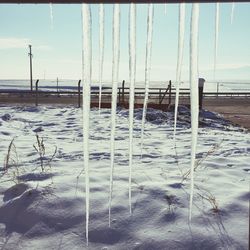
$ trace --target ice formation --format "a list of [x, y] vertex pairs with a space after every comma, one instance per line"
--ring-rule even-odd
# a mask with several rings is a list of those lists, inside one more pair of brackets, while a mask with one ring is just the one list
[[185, 3], [180, 3], [179, 6], [179, 31], [178, 38], [179, 36], [178, 45], [178, 54], [177, 61], [176, 80], [176, 90], [175, 105], [174, 124], [174, 142], [175, 144], [176, 128], [178, 112], [179, 96], [179, 92], [181, 77], [181, 70], [183, 58], [184, 41], [185, 25]]
[[234, 16], [235, 2], [232, 2], [231, 13], [231, 25], [233, 22]]
[[53, 4], [51, 3], [49, 4], [50, 8], [50, 15], [51, 29], [53, 29], [54, 25], [53, 11]]
[[114, 165], [115, 143], [115, 137], [116, 117], [117, 95], [118, 76], [119, 70], [119, 65], [120, 43], [120, 5], [117, 3], [114, 4], [113, 15], [113, 55], [112, 76], [112, 98], [111, 119], [111, 153], [110, 158], [111, 156], [110, 175], [110, 184], [109, 205], [109, 228], [111, 225], [111, 205], [113, 189], [113, 179]]
[[102, 90], [102, 86], [103, 68], [104, 48], [104, 5], [102, 2], [99, 6], [99, 113], [100, 111], [101, 106]]
[[88, 4], [82, 3], [82, 13], [83, 35], [83, 82], [84, 80], [83, 89], [83, 144], [84, 160], [85, 178], [86, 212], [86, 240], [88, 246], [89, 211], [89, 126], [90, 104], [91, 79], [92, 63], [92, 51], [91, 28], [91, 10]]
[[132, 212], [131, 197], [131, 184], [132, 176], [133, 154], [133, 134], [134, 106], [134, 94], [135, 88], [136, 66], [136, 7], [135, 3], [131, 3], [130, 6], [130, 14], [129, 21], [130, 19], [129, 28], [129, 66], [130, 82], [130, 86], [129, 107], [129, 210], [131, 214]]
[[217, 64], [217, 60], [218, 44], [219, 28], [219, 7], [220, 7], [219, 3], [216, 3], [216, 7], [215, 22], [215, 43], [214, 47], [215, 45], [214, 52], [214, 78], [215, 80], [216, 70]]
[[145, 92], [144, 101], [142, 118], [141, 135], [141, 153], [142, 155], [143, 143], [144, 134], [145, 120], [146, 116], [148, 99], [149, 91], [150, 79], [151, 61], [152, 45], [153, 25], [153, 21], [154, 7], [152, 3], [151, 2], [148, 6], [147, 28], [147, 33], [146, 52], [145, 71]]
[[193, 197], [194, 181], [194, 169], [195, 165], [196, 151], [198, 131], [198, 118], [199, 114], [198, 95], [198, 40], [198, 36], [199, 14], [199, 3], [193, 3], [192, 6], [191, 22], [190, 33], [190, 87], [191, 109], [191, 128], [192, 132], [191, 159], [191, 166], [190, 176], [191, 180], [190, 191], [190, 197], [189, 216], [189, 220], [191, 220], [192, 210]]

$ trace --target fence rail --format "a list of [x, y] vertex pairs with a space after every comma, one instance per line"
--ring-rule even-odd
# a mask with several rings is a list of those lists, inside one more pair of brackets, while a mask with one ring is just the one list
[[[80, 108], [81, 104], [82, 93], [83, 95], [82, 89], [80, 85], [81, 81], [79, 80], [75, 91], [62, 90], [56, 89], [56, 91], [46, 90], [41, 90], [38, 85], [39, 81], [37, 79], [35, 86], [35, 91], [28, 90], [12, 89], [0, 89], [0, 103], [4, 96], [8, 96], [9, 100], [12, 97], [17, 97], [22, 98], [27, 100], [33, 98], [36, 105], [38, 105], [39, 99], [46, 97], [72, 97], [77, 98], [77, 103]], [[149, 88], [149, 100], [159, 105], [163, 105], [168, 108], [169, 108], [176, 94], [176, 89], [172, 87], [171, 80], [165, 88], [162, 87], [160, 88], [155, 87]], [[204, 98], [216, 98], [220, 97], [243, 98], [250, 98], [250, 92], [216, 92], [204, 92], [203, 95]], [[129, 87], [125, 87], [125, 81], [122, 82], [122, 87], [118, 87], [118, 99], [117, 101], [119, 106], [128, 106], [129, 98]], [[102, 99], [106, 104], [111, 103], [112, 87], [105, 87], [102, 91]], [[135, 100], [139, 102], [143, 100], [145, 95], [145, 88], [137, 87], [135, 90]], [[179, 92], [180, 98], [189, 99], [190, 95], [190, 92], [188, 88], [181, 88]], [[97, 98], [99, 98], [99, 93], [98, 89], [91, 89], [91, 102], [97, 102]]]

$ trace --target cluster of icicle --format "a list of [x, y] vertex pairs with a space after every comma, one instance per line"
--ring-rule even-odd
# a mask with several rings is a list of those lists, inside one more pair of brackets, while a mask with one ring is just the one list
[[[83, 91], [84, 95], [83, 102], [83, 135], [84, 141], [83, 145], [85, 177], [86, 211], [86, 240], [88, 246], [89, 210], [89, 200], [90, 196], [89, 187], [89, 123], [90, 107], [91, 73], [92, 69], [91, 12], [89, 4], [83, 3], [82, 8], [83, 42]], [[192, 6], [190, 33], [190, 87], [191, 109], [191, 128], [192, 132], [191, 153], [191, 175], [189, 217], [191, 221], [192, 209], [194, 181], [194, 171], [198, 129], [198, 117], [199, 113], [198, 102], [198, 90], [197, 86], [198, 74], [198, 35], [199, 13], [199, 3], [193, 3]], [[111, 207], [113, 187], [113, 181], [115, 153], [115, 139], [116, 117], [117, 95], [119, 68], [120, 44], [120, 5], [115, 3], [113, 9], [113, 49], [112, 72], [112, 94], [111, 117], [111, 131], [110, 146], [111, 150], [110, 157], [111, 161], [110, 168], [110, 182], [109, 205], [109, 226], [111, 226]], [[136, 69], [136, 5], [131, 2], [129, 14], [129, 63], [130, 85], [129, 118], [129, 210], [132, 214], [131, 189], [132, 172], [133, 160], [133, 127], [134, 105], [134, 96]], [[146, 54], [145, 65], [145, 95], [143, 109], [141, 132], [141, 151], [143, 147], [143, 138], [148, 98], [150, 78], [151, 63], [153, 28], [154, 7], [152, 3], [148, 5], [147, 28]], [[174, 142], [176, 135], [176, 130], [179, 96], [179, 87], [181, 79], [181, 69], [183, 56], [185, 24], [185, 4], [180, 2], [179, 9], [179, 31], [177, 65], [176, 74], [176, 94], [174, 124]], [[101, 107], [102, 73], [103, 69], [104, 43], [104, 6], [100, 3], [99, 14], [99, 53], [100, 51], [99, 60], [99, 111]], [[215, 43], [214, 72], [216, 69], [219, 22], [219, 3], [216, 4], [215, 27]], [[231, 23], [233, 19], [234, 3], [233, 2], [231, 16]]]

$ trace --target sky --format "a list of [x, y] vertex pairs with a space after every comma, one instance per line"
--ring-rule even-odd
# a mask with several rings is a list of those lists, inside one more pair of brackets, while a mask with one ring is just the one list
[[[32, 44], [33, 60], [33, 73], [35, 79], [82, 79], [82, 73], [82, 28], [81, 5], [73, 4], [54, 4], [51, 9], [49, 4], [0, 4], [0, 79], [29, 79], [29, 68], [28, 45]], [[218, 44], [217, 71], [213, 79], [214, 57], [215, 20], [215, 4], [200, 4], [199, 37], [199, 76], [209, 80], [250, 80], [250, 3], [235, 3], [233, 23], [231, 25], [231, 3], [220, 4], [220, 16]], [[166, 81], [175, 79], [177, 60], [178, 34], [178, 4], [154, 4], [154, 15], [151, 81]], [[136, 34], [137, 71], [136, 76], [137, 81], [143, 81], [145, 73], [146, 34], [147, 26], [147, 4], [137, 5]], [[119, 80], [129, 80], [128, 33], [128, 27], [129, 5], [125, 4], [121, 6], [121, 32], [120, 55]], [[104, 80], [110, 81], [112, 74], [112, 29], [113, 5], [109, 4], [105, 6], [105, 38], [104, 61]], [[93, 80], [98, 80], [99, 54], [99, 4], [91, 5], [92, 18]], [[189, 80], [189, 42], [190, 36], [189, 32], [190, 24], [191, 4], [186, 4], [185, 38], [182, 80]]]

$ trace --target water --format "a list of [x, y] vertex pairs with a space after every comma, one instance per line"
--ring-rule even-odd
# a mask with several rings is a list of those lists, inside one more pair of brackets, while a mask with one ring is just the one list
[[197, 86], [198, 76], [198, 36], [199, 14], [199, 3], [192, 3], [192, 9], [190, 37], [190, 87], [191, 115], [192, 144], [191, 147], [191, 164], [190, 175], [191, 179], [190, 194], [189, 218], [191, 221], [192, 209], [193, 198], [194, 180], [194, 173], [195, 161], [196, 151], [198, 132], [198, 118], [199, 114], [198, 97], [198, 90]]
[[130, 66], [129, 64], [130, 74], [130, 87], [129, 108], [129, 206], [130, 214], [132, 213], [131, 196], [131, 184], [132, 176], [133, 154], [133, 131], [134, 125], [133, 127], [134, 113], [134, 93], [135, 87], [136, 65], [136, 7], [135, 3], [131, 3], [130, 6], [130, 16], [129, 21], [130, 19], [129, 30], [129, 58]]
[[84, 80], [83, 89], [83, 143], [84, 159], [85, 179], [85, 183], [86, 205], [86, 240], [88, 246], [88, 239], [89, 217], [89, 195], [90, 197], [89, 190], [89, 127], [90, 105], [90, 97], [91, 81], [92, 61], [91, 26], [91, 11], [89, 5], [82, 3], [82, 12], [83, 34], [83, 56], [84, 54], [83, 61], [83, 82]]
[[[217, 91], [217, 83], [219, 83], [219, 93], [228, 92], [234, 93], [241, 92], [250, 92], [250, 80], [219, 80], [221, 79], [211, 81], [206, 79], [204, 87], [204, 92], [208, 92], [208, 93]], [[3, 90], [13, 91], [17, 90], [19, 91], [26, 90], [30, 90], [30, 80], [28, 79], [24, 80], [9, 79], [5, 80], [0, 80], [0, 89]], [[69, 91], [76, 92], [78, 88], [78, 79], [73, 79], [69, 80], [65, 79], [59, 79], [59, 91]], [[39, 91], [57, 91], [57, 85], [56, 79], [39, 79]], [[166, 84], [165, 80], [159, 81], [150, 80], [150, 87], [158, 87], [165, 88]], [[106, 81], [102, 83], [102, 92], [110, 92], [112, 88], [112, 81]], [[91, 91], [99, 92], [99, 80], [97, 81], [92, 80]], [[183, 80], [180, 84], [180, 92], [182, 88], [189, 88], [189, 80]], [[145, 88], [145, 80], [143, 81], [136, 81], [135, 87]], [[175, 87], [175, 83], [173, 82], [172, 86]], [[118, 86], [121, 86], [121, 83], [118, 83]]]
[[217, 61], [217, 57], [218, 47], [218, 43], [219, 27], [219, 5], [220, 7], [219, 3], [216, 3], [216, 7], [215, 22], [215, 42], [214, 57], [214, 80], [215, 78], [216, 73]]
[[185, 3], [180, 3], [179, 6], [179, 29], [178, 38], [179, 36], [178, 43], [178, 54], [177, 61], [176, 80], [176, 91], [175, 106], [174, 125], [174, 144], [175, 142], [176, 131], [177, 117], [178, 113], [179, 95], [179, 91], [181, 79], [181, 70], [183, 58], [184, 41], [185, 27]]
[[143, 108], [142, 120], [141, 131], [141, 156], [142, 154], [143, 144], [144, 134], [145, 120], [146, 116], [148, 99], [149, 91], [150, 79], [151, 61], [152, 45], [153, 27], [153, 23], [154, 7], [152, 3], [148, 5], [148, 9], [147, 26], [147, 34], [146, 53], [145, 72], [145, 92]]
[[109, 228], [111, 225], [111, 206], [113, 187], [113, 183], [114, 163], [115, 143], [115, 139], [116, 117], [117, 95], [118, 76], [119, 70], [119, 69], [120, 37], [120, 5], [116, 3], [114, 4], [113, 15], [113, 55], [112, 76], [112, 97], [111, 118], [111, 140], [110, 138], [111, 146], [111, 153], [110, 158], [111, 156], [110, 175], [110, 184], [109, 205]]
[[101, 108], [102, 88], [102, 83], [103, 71], [103, 67], [104, 49], [104, 5], [101, 3], [99, 6], [99, 113]]
[[50, 5], [50, 18], [51, 24], [51, 28], [53, 31], [54, 24], [53, 11], [53, 4], [52, 3], [48, 4]]
[[233, 22], [234, 16], [235, 2], [232, 2], [231, 11], [231, 25]]

